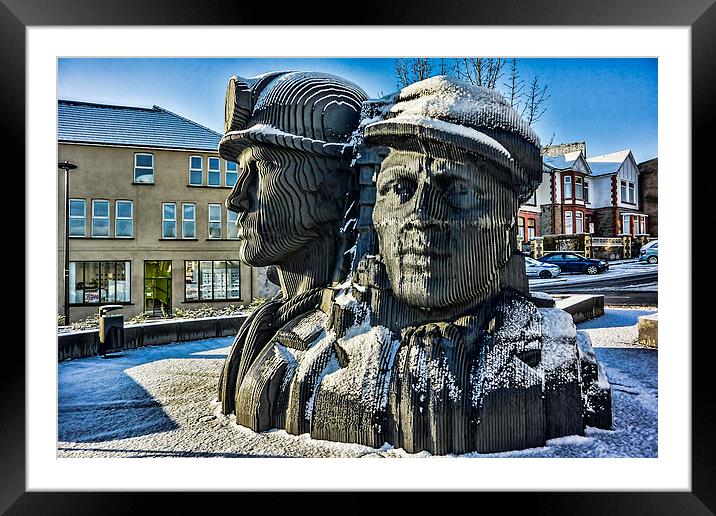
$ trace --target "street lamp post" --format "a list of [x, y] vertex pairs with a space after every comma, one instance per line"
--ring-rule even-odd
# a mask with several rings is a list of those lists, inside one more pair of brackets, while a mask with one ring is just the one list
[[69, 171], [77, 168], [78, 166], [66, 160], [58, 163], [58, 168], [64, 170], [64, 191], [65, 195], [64, 202], [65, 232], [64, 257], [64, 309], [65, 325], [69, 325], [70, 321], [69, 308]]

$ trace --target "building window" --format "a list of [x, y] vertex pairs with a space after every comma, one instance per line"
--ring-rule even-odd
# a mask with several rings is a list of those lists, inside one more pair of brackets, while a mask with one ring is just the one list
[[564, 189], [565, 191], [564, 195], [565, 199], [570, 199], [573, 197], [572, 188], [572, 180], [571, 176], [565, 176], [564, 179]]
[[69, 203], [69, 236], [75, 236], [86, 237], [86, 201], [83, 199], [70, 199]]
[[534, 239], [536, 236], [536, 223], [535, 219], [529, 219], [528, 218], [527, 223], [528, 241]]
[[92, 237], [109, 237], [109, 200], [92, 200]]
[[242, 299], [240, 290], [241, 278], [240, 261], [232, 261], [216, 260], [214, 261], [185, 261], [185, 297], [187, 301], [208, 300], [219, 300]]
[[581, 177], [577, 177], [576, 179], [575, 177], [575, 198], [581, 200], [583, 199], [583, 181]]
[[227, 239], [238, 239], [238, 229], [236, 225], [237, 221], [238, 215], [237, 213], [227, 209]]
[[134, 155], [135, 160], [134, 165], [134, 183], [154, 183], [154, 163], [152, 154], [141, 154], [139, 153]]
[[622, 215], [622, 223], [621, 234], [627, 235], [631, 235], [632, 233], [631, 222], [631, 216], [629, 215]]
[[213, 186], [220, 186], [221, 184], [220, 162], [219, 158], [215, 157], [209, 157], [208, 160], [208, 185]]
[[233, 162], [226, 161], [225, 164], [226, 178], [225, 182], [226, 186], [233, 187], [237, 181], [238, 175], [238, 167], [237, 163]]
[[627, 182], [625, 181], [621, 181], [621, 188], [620, 190], [622, 202], [628, 202], [627, 191]]
[[567, 211], [566, 213], [565, 211], [565, 234], [573, 234], [573, 215], [571, 211]]
[[195, 204], [191, 203], [182, 203], [182, 239], [192, 239], [196, 238], [196, 221]]
[[176, 207], [176, 203], [162, 203], [162, 238], [167, 239], [174, 239], [177, 237], [176, 232], [177, 226]]
[[222, 221], [222, 204], [209, 204], [209, 211], [208, 234], [210, 239], [221, 239], [221, 235], [222, 231], [221, 229]]
[[588, 203], [589, 201], [589, 181], [585, 179], [584, 182], [584, 199], [585, 203]]
[[525, 228], [525, 218], [523, 217], [518, 217], [518, 241], [522, 241], [524, 240]]
[[70, 262], [69, 275], [70, 304], [130, 303], [130, 261], [80, 261], [78, 262]]
[[190, 159], [189, 182], [190, 185], [203, 185], [203, 179], [202, 156], [191, 156]]
[[115, 208], [115, 237], [120, 238], [131, 238], [133, 235], [133, 202], [130, 200], [117, 200]]
[[579, 234], [584, 232], [584, 217], [583, 212], [577, 211], [575, 214], [575, 233]]
[[628, 202], [633, 203], [635, 203], [635, 188], [634, 183], [630, 182], [628, 184]]

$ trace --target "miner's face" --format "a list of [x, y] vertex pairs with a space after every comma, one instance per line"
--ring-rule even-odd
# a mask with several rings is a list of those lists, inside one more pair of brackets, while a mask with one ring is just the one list
[[501, 172], [490, 163], [465, 158], [461, 160], [433, 156], [417, 152], [392, 149], [382, 163], [377, 182], [377, 196], [373, 216], [373, 222], [379, 238], [380, 252], [384, 258], [392, 288], [398, 298], [411, 305], [423, 308], [441, 308], [465, 304], [490, 293], [498, 287], [500, 269], [504, 267], [512, 252], [513, 222], [518, 206], [516, 194], [498, 179]]
[[330, 226], [335, 225], [342, 215], [343, 195], [348, 187], [347, 176], [338, 170], [338, 161], [294, 150], [257, 144], [244, 150], [238, 159], [239, 175], [237, 182], [227, 200], [227, 207], [238, 214], [237, 220], [238, 236], [240, 241], [239, 256], [241, 260], [253, 266], [279, 265], [313, 241], [331, 234]]

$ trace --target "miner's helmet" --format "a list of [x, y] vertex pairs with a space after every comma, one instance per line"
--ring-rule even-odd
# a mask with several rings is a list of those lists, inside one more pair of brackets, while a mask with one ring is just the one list
[[345, 156], [347, 144], [358, 126], [362, 103], [368, 96], [359, 86], [342, 78], [327, 73], [282, 71], [268, 73], [249, 79], [232, 77], [229, 82], [226, 95], [224, 135], [220, 141], [219, 152], [225, 160], [236, 161], [244, 149], [257, 143], [293, 149], [323, 156], [336, 157]]
[[365, 125], [363, 136], [365, 145], [381, 145], [398, 149], [424, 152], [426, 148], [460, 151], [478, 159], [489, 161], [495, 164], [507, 183], [513, 186], [520, 202], [527, 201], [535, 191], [542, 179], [542, 163], [539, 138], [533, 130], [497, 91], [474, 85], [446, 76], [438, 76], [409, 85], [393, 95], [384, 97], [381, 101], [385, 106], [381, 120]]

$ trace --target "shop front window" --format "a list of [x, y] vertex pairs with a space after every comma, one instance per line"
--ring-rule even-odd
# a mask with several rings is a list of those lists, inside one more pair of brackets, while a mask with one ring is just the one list
[[217, 260], [211, 261], [206, 260], [202, 261], [185, 261], [185, 300], [190, 301], [200, 300], [204, 301], [241, 299], [241, 269], [239, 261], [227, 260]]
[[70, 263], [69, 278], [70, 304], [130, 303], [130, 261], [79, 261]]

